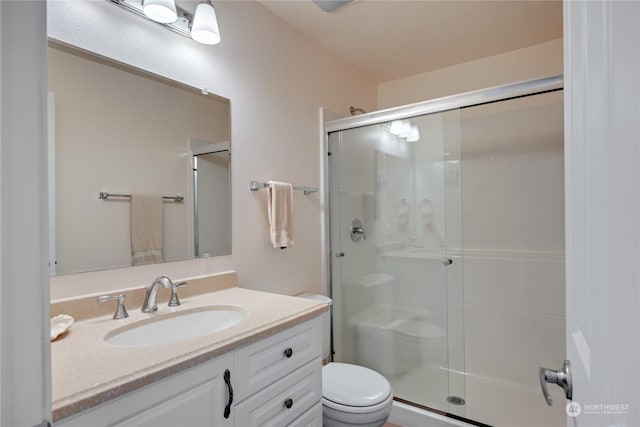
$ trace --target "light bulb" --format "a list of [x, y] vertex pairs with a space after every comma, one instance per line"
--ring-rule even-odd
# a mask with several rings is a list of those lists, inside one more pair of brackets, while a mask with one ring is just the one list
[[197, 7], [194, 16], [191, 32], [191, 37], [196, 41], [203, 44], [211, 45], [219, 43], [221, 39], [215, 11], [211, 3], [207, 1], [202, 1]]
[[151, 20], [161, 23], [171, 23], [177, 20], [176, 4], [174, 0], [143, 0], [143, 12]]

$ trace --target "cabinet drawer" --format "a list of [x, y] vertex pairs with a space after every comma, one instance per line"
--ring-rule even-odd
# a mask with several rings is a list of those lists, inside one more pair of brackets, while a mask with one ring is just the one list
[[323, 416], [322, 408], [322, 404], [323, 403], [319, 402], [306, 412], [291, 423], [287, 427], [322, 427], [322, 414]]
[[321, 401], [321, 389], [322, 385], [321, 370], [321, 357], [317, 358], [290, 374], [286, 377], [236, 406], [236, 425], [246, 427], [281, 427], [291, 423]]
[[321, 342], [322, 338], [320, 317], [313, 319], [258, 342], [251, 344], [236, 351], [236, 366], [241, 367], [236, 377], [237, 391], [236, 399], [240, 402], [316, 358], [322, 355]]

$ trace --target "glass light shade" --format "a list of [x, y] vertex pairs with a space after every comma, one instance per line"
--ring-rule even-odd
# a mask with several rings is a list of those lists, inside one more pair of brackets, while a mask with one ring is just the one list
[[402, 124], [402, 120], [396, 120], [392, 121], [388, 132], [394, 135], [398, 135], [401, 131], [403, 126]]
[[410, 121], [406, 120], [402, 120], [401, 122], [401, 126], [399, 131], [400, 132], [396, 135], [401, 138], [407, 138], [410, 134], [412, 130], [412, 125]]
[[143, 0], [143, 12], [151, 20], [161, 23], [171, 23], [177, 20], [176, 4], [174, 0]]
[[196, 41], [203, 44], [211, 45], [219, 43], [221, 39], [215, 11], [213, 7], [210, 3], [204, 2], [199, 4], [198, 3], [194, 16], [191, 31], [191, 37]]
[[420, 135], [418, 127], [415, 125], [411, 125], [411, 130], [409, 134], [406, 138], [407, 143], [408, 142], [418, 142], [420, 139]]

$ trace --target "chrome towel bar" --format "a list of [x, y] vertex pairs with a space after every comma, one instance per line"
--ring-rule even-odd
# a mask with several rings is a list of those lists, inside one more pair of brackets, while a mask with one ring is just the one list
[[[99, 192], [99, 199], [105, 200], [109, 198], [127, 198], [131, 199], [133, 195], [127, 194], [113, 194], [106, 192]], [[185, 199], [183, 198], [185, 197], [178, 195], [174, 196], [162, 196], [163, 200], [171, 200], [177, 202], [181, 202]]]
[[[269, 188], [269, 184], [267, 183], [255, 181], [250, 181], [250, 185], [249, 187], [251, 191], [256, 191], [262, 188]], [[312, 193], [318, 192], [318, 190], [319, 189], [306, 186], [292, 186], [293, 190], [302, 191], [303, 191], [305, 195]]]

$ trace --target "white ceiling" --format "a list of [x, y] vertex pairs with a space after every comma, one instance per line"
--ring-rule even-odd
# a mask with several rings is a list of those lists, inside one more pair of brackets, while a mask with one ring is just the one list
[[521, 48], [562, 37], [562, 2], [558, 0], [533, 1], [519, 0], [486, 1], [482, 0], [463, 1], [453, 0], [438, 1], [418, 0], [358, 0], [329, 13], [322, 12], [311, 0], [259, 0], [263, 5], [306, 36], [341, 59], [352, 64], [369, 75], [377, 82], [384, 82], [445, 67], [452, 65]]

